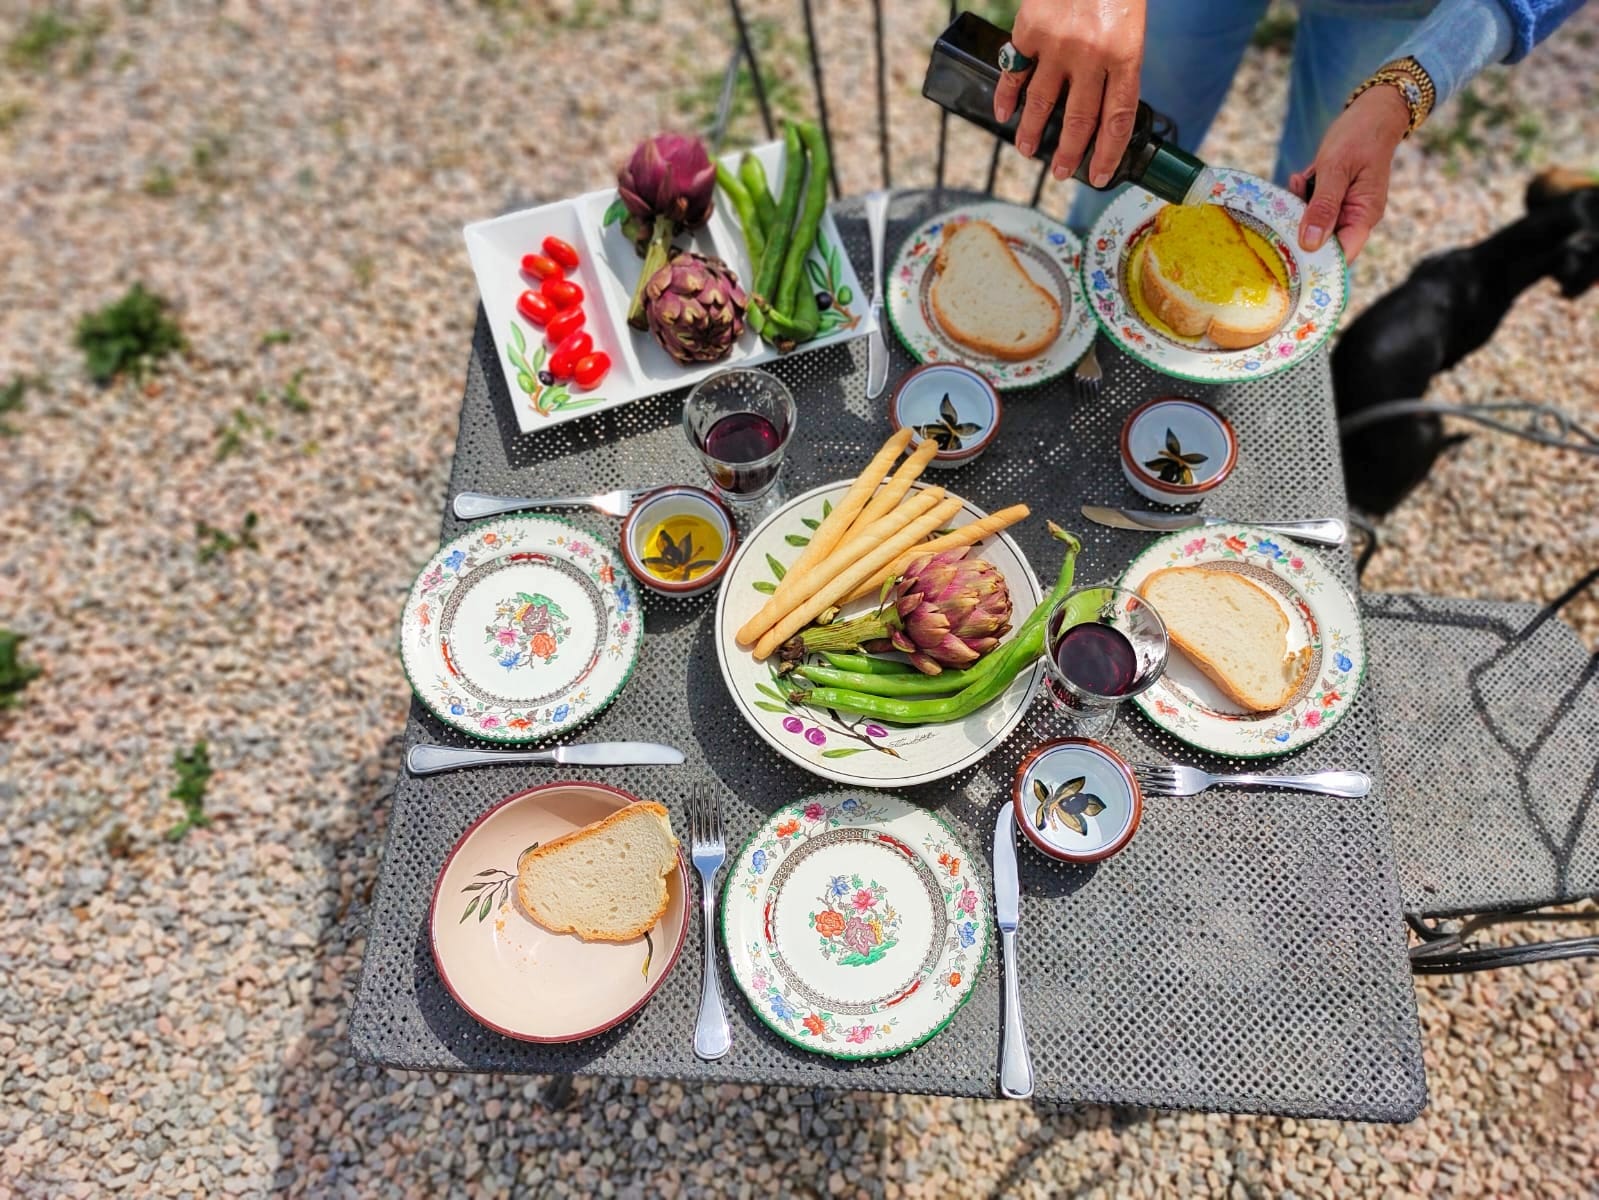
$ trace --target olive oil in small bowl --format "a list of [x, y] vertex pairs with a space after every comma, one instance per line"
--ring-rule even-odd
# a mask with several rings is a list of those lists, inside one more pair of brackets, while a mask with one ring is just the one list
[[731, 561], [738, 540], [735, 520], [722, 502], [706, 490], [685, 486], [671, 486], [654, 490], [641, 497], [624, 520], [621, 532], [622, 555], [630, 571], [645, 587], [665, 595], [688, 597], [708, 592], [718, 584]]

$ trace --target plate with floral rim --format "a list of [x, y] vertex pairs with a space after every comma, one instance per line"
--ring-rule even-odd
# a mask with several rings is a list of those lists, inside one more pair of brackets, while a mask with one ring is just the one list
[[944, 1029], [969, 996], [986, 960], [991, 936], [986, 896], [966, 848], [938, 816], [892, 795], [833, 793], [813, 796], [781, 808], [750, 839], [731, 863], [722, 903], [722, 931], [733, 976], [760, 1019], [779, 1036], [805, 1050], [844, 1059], [885, 1057], [918, 1047]]
[[[789, 501], [744, 539], [723, 580], [717, 603], [715, 641], [722, 678], [739, 712], [757, 735], [782, 755], [812, 773], [845, 785], [883, 788], [920, 785], [971, 766], [1003, 743], [1020, 723], [1043, 674], [1042, 661], [1019, 675], [1001, 696], [963, 720], [916, 726], [887, 726], [863, 717], [810, 707], [795, 700], [793, 684], [779, 677], [774, 662], [758, 660], [736, 642], [736, 631], [758, 611], [817, 526], [848, 491], [851, 481], [823, 485]], [[973, 554], [992, 563], [1004, 576], [1012, 599], [1012, 635], [1045, 596], [1020, 547], [1003, 531], [978, 542]], [[956, 529], [988, 514], [965, 501], [950, 525]], [[866, 597], [843, 606], [839, 620], [871, 610], [877, 598]]]
[[1228, 208], [1265, 262], [1272, 266], [1290, 293], [1290, 315], [1262, 344], [1244, 350], [1223, 350], [1207, 339], [1182, 338], [1140, 312], [1132, 297], [1144, 243], [1165, 201], [1139, 188], [1128, 188], [1108, 206], [1089, 232], [1081, 259], [1081, 284], [1096, 320], [1108, 337], [1133, 358], [1161, 374], [1195, 382], [1214, 383], [1264, 377], [1301, 363], [1333, 333], [1347, 301], [1346, 261], [1337, 238], [1329, 238], [1320, 251], [1306, 252], [1298, 247], [1298, 226], [1306, 205], [1290, 192], [1256, 176], [1232, 169], [1214, 169], [1208, 201]]
[[[1039, 386], [1069, 371], [1089, 348], [1097, 329], [1085, 299], [1079, 274], [1080, 242], [1067, 227], [1034, 209], [997, 201], [962, 206], [936, 216], [919, 226], [903, 243], [887, 276], [886, 310], [895, 334], [918, 363], [957, 362], [980, 372], [998, 389], [1009, 390]], [[940, 326], [931, 306], [932, 265], [948, 231], [978, 219], [990, 222], [1000, 231], [1028, 274], [1060, 303], [1062, 314], [1061, 330], [1049, 348], [1038, 356], [1019, 362], [988, 356], [956, 342]]]
[[1134, 592], [1151, 573], [1169, 567], [1195, 567], [1238, 574], [1262, 587], [1278, 604], [1288, 621], [1287, 651], [1311, 648], [1311, 666], [1291, 700], [1277, 711], [1249, 713], [1227, 697], [1173, 644], [1165, 674], [1133, 701], [1154, 724], [1192, 746], [1234, 758], [1268, 758], [1298, 750], [1336, 726], [1354, 703], [1366, 671], [1367, 653], [1358, 611], [1348, 590], [1323, 559], [1310, 550], [1246, 525], [1222, 525], [1172, 534], [1151, 544], [1126, 570], [1119, 585]]
[[643, 619], [634, 587], [618, 553], [576, 526], [556, 517], [520, 514], [478, 523], [440, 548], [416, 578], [403, 611], [400, 632], [401, 662], [415, 694], [440, 720], [476, 738], [499, 742], [532, 742], [559, 735], [603, 710], [631, 677], [642, 642]]
[[429, 936], [435, 963], [445, 988], [466, 1011], [486, 1027], [522, 1041], [565, 1042], [595, 1036], [637, 1012], [671, 973], [686, 940], [688, 875], [680, 850], [676, 870], [668, 876], [668, 907], [654, 926], [639, 938], [619, 943], [591, 941], [546, 930], [522, 908], [515, 885], [521, 857], [538, 845], [598, 821], [638, 799], [616, 788], [586, 782], [555, 782], [519, 792], [494, 805], [462, 834], [440, 869], [429, 911]]

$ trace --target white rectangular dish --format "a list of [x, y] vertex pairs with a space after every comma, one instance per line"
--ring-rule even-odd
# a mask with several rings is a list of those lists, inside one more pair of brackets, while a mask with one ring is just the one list
[[[463, 233], [520, 431], [532, 432], [696, 382], [730, 366], [755, 366], [779, 357], [778, 352], [747, 327], [727, 358], [715, 363], [683, 366], [671, 359], [648, 333], [629, 328], [625, 315], [642, 262], [619, 225], [603, 226], [603, 214], [617, 196], [613, 187], [557, 202], [465, 226]], [[522, 255], [539, 252], [542, 240], [551, 234], [575, 246], [582, 261], [568, 276], [584, 290], [585, 327], [613, 361], [609, 374], [589, 393], [572, 384], [540, 382], [539, 373], [550, 350], [543, 331], [519, 316], [515, 303], [522, 292], [538, 285], [520, 271]], [[835, 297], [817, 336], [790, 353], [799, 353], [865, 336], [875, 328], [869, 304], [828, 210], [821, 221], [816, 245], [807, 264], [808, 284]], [[690, 238], [679, 238], [675, 244], [723, 259], [747, 289], [754, 272], [729, 204], [719, 190], [712, 220]], [[783, 144], [774, 141], [755, 148], [775, 192], [782, 185]], [[742, 151], [731, 151], [720, 158], [735, 174]]]

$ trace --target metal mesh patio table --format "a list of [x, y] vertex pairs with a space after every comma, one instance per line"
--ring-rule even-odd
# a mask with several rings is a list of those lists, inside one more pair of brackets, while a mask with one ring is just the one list
[[[1087, 868], [1058, 864], [1021, 845], [1021, 981], [1039, 1099], [1395, 1121], [1411, 1119], [1426, 1101], [1422, 1057], [1388, 817], [1380, 800], [1218, 790], [1190, 798], [1150, 797], [1138, 834], [1120, 854]], [[443, 989], [432, 960], [426, 923], [431, 887], [450, 847], [477, 815], [508, 794], [555, 777], [596, 779], [666, 803], [685, 838], [684, 801], [693, 782], [707, 780], [722, 793], [732, 849], [783, 803], [835, 788], [763, 746], [737, 715], [714, 663], [712, 596], [683, 601], [645, 594], [646, 640], [636, 676], [614, 704], [573, 740], [667, 740], [687, 751], [686, 766], [607, 770], [501, 767], [398, 780], [350, 1034], [357, 1056], [368, 1061], [416, 1069], [624, 1075], [996, 1097], [1001, 981], [997, 961], [985, 965], [971, 999], [934, 1041], [893, 1059], [846, 1062], [807, 1053], [777, 1038], [751, 1012], [720, 958], [735, 1042], [725, 1059], [702, 1063], [690, 1047], [699, 993], [699, 920], [674, 972], [639, 1014], [592, 1040], [563, 1045], [521, 1043], [479, 1026]], [[1115, 436], [1126, 413], [1141, 401], [1177, 390], [1209, 400], [1233, 421], [1242, 446], [1237, 469], [1206, 507], [1245, 520], [1337, 515], [1345, 508], [1329, 372], [1323, 355], [1267, 380], [1214, 387], [1175, 384], [1101, 345], [1104, 396], [1091, 406], [1074, 398], [1069, 379], [1006, 394], [1002, 433], [980, 461], [939, 480], [987, 509], [1026, 500], [1035, 516], [1011, 531], [1043, 575], [1059, 560], [1043, 526], [1049, 516], [1083, 537], [1078, 579], [1116, 578], [1149, 536], [1088, 525], [1076, 511], [1083, 501], [1137, 504], [1118, 470]], [[468, 370], [450, 490], [549, 495], [702, 479], [680, 427], [681, 391], [522, 436], [481, 309]], [[799, 426], [784, 469], [789, 494], [855, 474], [888, 433], [884, 399], [866, 400], [864, 341], [792, 357], [773, 365], [798, 400]], [[994, 814], [1026, 749], [1063, 731], [1041, 699], [1014, 735], [974, 769], [903, 794], [938, 810], [959, 833], [988, 883]], [[1344, 722], [1281, 766], [1379, 771], [1374, 678]], [[1228, 763], [1182, 746], [1129, 708], [1107, 740], [1131, 760], [1176, 758], [1216, 770]], [[963, 196], [901, 192], [892, 211], [889, 250], [919, 222]], [[857, 201], [836, 206], [847, 248], [864, 277], [871, 263]], [[406, 741], [465, 741], [413, 702]], [[619, 523], [593, 513], [573, 519], [614, 545]], [[1353, 565], [1342, 551], [1324, 553], [1352, 589]], [[914, 363], [895, 345], [889, 383]], [[463, 528], [446, 511], [444, 537]]]

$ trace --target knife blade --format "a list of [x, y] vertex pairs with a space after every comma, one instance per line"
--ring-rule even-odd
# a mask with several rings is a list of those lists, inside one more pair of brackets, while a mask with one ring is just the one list
[[868, 371], [866, 393], [867, 399], [874, 399], [881, 394], [886, 383], [889, 356], [883, 332], [883, 277], [885, 266], [885, 246], [886, 218], [890, 195], [887, 190], [878, 190], [866, 195], [865, 204], [873, 258], [873, 278], [871, 308], [874, 326], [868, 340]]
[[1018, 963], [1015, 939], [1019, 923], [1019, 882], [1015, 843], [1015, 816], [1013, 803], [1007, 802], [1000, 809], [996, 819], [993, 855], [994, 894], [997, 923], [1001, 936], [1004, 964], [1004, 1019], [1002, 1029], [1001, 1060], [999, 1081], [1001, 1094], [1009, 1098], [1028, 1098], [1034, 1091], [1034, 1079], [1019, 996]]
[[1232, 521], [1226, 518], [1194, 513], [1168, 513], [1085, 504], [1079, 509], [1085, 518], [1109, 527], [1150, 532], [1172, 532], [1186, 529], [1238, 523], [1284, 535], [1306, 543], [1339, 547], [1346, 541], [1347, 531], [1343, 520], [1325, 519], [1283, 521]]
[[412, 746], [406, 757], [407, 768], [413, 775], [424, 775], [463, 767], [523, 763], [599, 766], [640, 765], [678, 765], [686, 761], [683, 753], [672, 746], [642, 742], [609, 742], [559, 746], [551, 749], [518, 751], [446, 746], [426, 743]]

